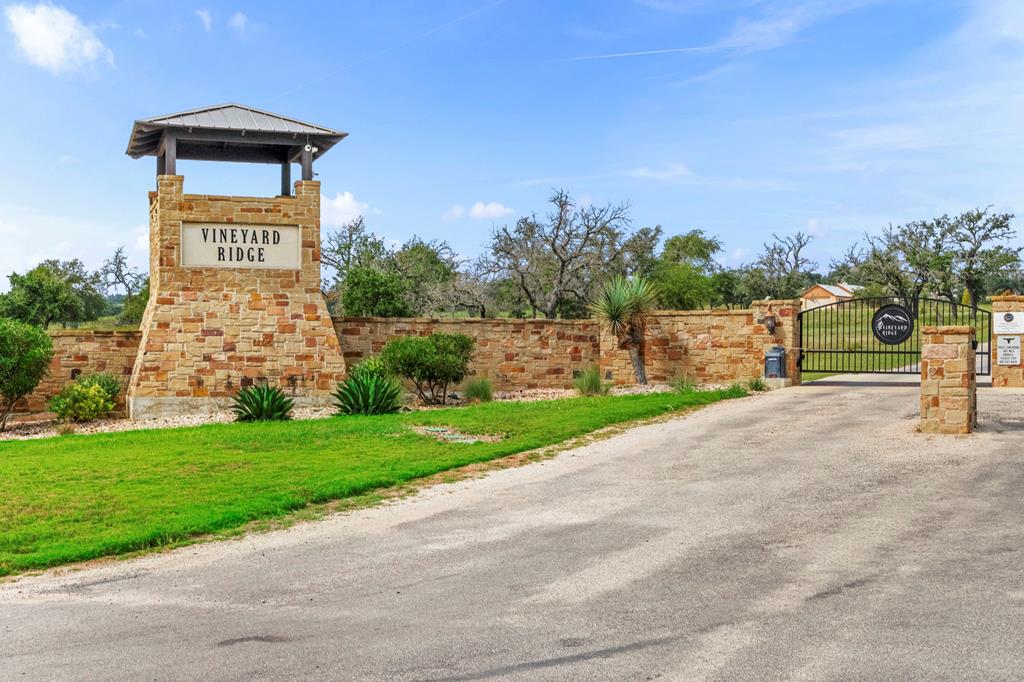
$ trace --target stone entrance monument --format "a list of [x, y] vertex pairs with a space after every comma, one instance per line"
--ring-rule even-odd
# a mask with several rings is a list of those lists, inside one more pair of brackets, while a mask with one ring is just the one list
[[[237, 389], [261, 382], [281, 386], [300, 405], [327, 404], [331, 392], [346, 370], [337, 336], [320, 289], [320, 182], [313, 180], [313, 163], [347, 134], [236, 104], [226, 104], [134, 122], [127, 153], [130, 157], [157, 156], [157, 189], [149, 195], [150, 233], [150, 297], [141, 326], [142, 337], [127, 394], [129, 416], [136, 419], [224, 409]], [[281, 195], [274, 197], [245, 197], [184, 194], [184, 177], [176, 174], [176, 159], [275, 163], [281, 166]], [[291, 186], [292, 163], [301, 164], [301, 180]]]

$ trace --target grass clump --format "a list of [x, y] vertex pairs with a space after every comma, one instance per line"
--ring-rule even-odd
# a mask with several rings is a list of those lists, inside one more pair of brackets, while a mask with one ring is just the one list
[[489, 379], [485, 377], [481, 377], [470, 380], [467, 384], [464, 390], [464, 394], [467, 400], [471, 402], [485, 403], [493, 400], [493, 392], [492, 385]]
[[602, 378], [599, 366], [593, 365], [582, 371], [578, 377], [574, 380], [574, 386], [581, 396], [595, 396], [606, 395], [610, 389], [610, 385], [605, 383]]
[[746, 388], [753, 392], [763, 392], [770, 390], [767, 384], [762, 377], [755, 377], [746, 382]]
[[669, 384], [675, 392], [686, 393], [698, 391], [696, 381], [692, 377], [682, 374], [677, 374], [670, 379]]

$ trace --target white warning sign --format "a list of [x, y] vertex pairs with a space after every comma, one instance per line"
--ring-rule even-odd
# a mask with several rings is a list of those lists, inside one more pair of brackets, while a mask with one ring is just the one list
[[1021, 336], [997, 336], [997, 364], [1003, 366], [1016, 366], [1021, 364]]

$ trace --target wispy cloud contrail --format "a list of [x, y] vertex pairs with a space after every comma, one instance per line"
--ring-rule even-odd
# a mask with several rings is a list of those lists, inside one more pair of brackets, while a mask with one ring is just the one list
[[620, 58], [628, 57], [641, 56], [676, 53], [687, 53], [710, 52], [728, 49], [744, 47], [745, 45], [741, 43], [733, 43], [729, 44], [722, 44], [676, 48], [636, 51], [596, 55], [591, 55], [574, 57], [552, 60], [555, 62], [571, 62]]

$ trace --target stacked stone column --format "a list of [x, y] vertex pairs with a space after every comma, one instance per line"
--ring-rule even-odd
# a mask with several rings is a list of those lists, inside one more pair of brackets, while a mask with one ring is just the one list
[[[778, 300], [754, 301], [752, 307], [754, 314], [754, 337], [762, 339], [758, 354], [760, 366], [763, 371], [765, 353], [775, 346], [782, 346], [786, 352], [786, 378], [768, 380], [777, 387], [796, 386], [801, 384], [801, 374], [799, 366], [800, 336], [800, 322], [801, 300], [794, 300]], [[769, 331], [771, 321], [775, 323], [774, 333]]]
[[[998, 363], [998, 351], [993, 347], [992, 352], [992, 387], [1017, 388], [1024, 387], [1024, 364], [1010, 365], [1002, 365]], [[993, 323], [1006, 314], [1011, 313], [1019, 319], [1024, 316], [1024, 296], [1014, 295], [992, 296], [992, 303]], [[996, 347], [1000, 341], [1001, 334], [993, 334], [993, 343]]]
[[[337, 335], [320, 289], [320, 182], [312, 181], [295, 182], [295, 195], [268, 198], [184, 194], [182, 175], [159, 175], [157, 191], [150, 194], [150, 298], [141, 326], [142, 335], [128, 391], [128, 410], [133, 419], [225, 409], [238, 389], [263, 382], [282, 387], [300, 405], [329, 404], [331, 392], [346, 370]], [[298, 226], [302, 243], [297, 268], [185, 267], [182, 263], [182, 222], [231, 225]]]
[[969, 326], [926, 326], [922, 330], [920, 406], [921, 414], [919, 430], [928, 433], [957, 434], [970, 434], [977, 425], [975, 329]]

